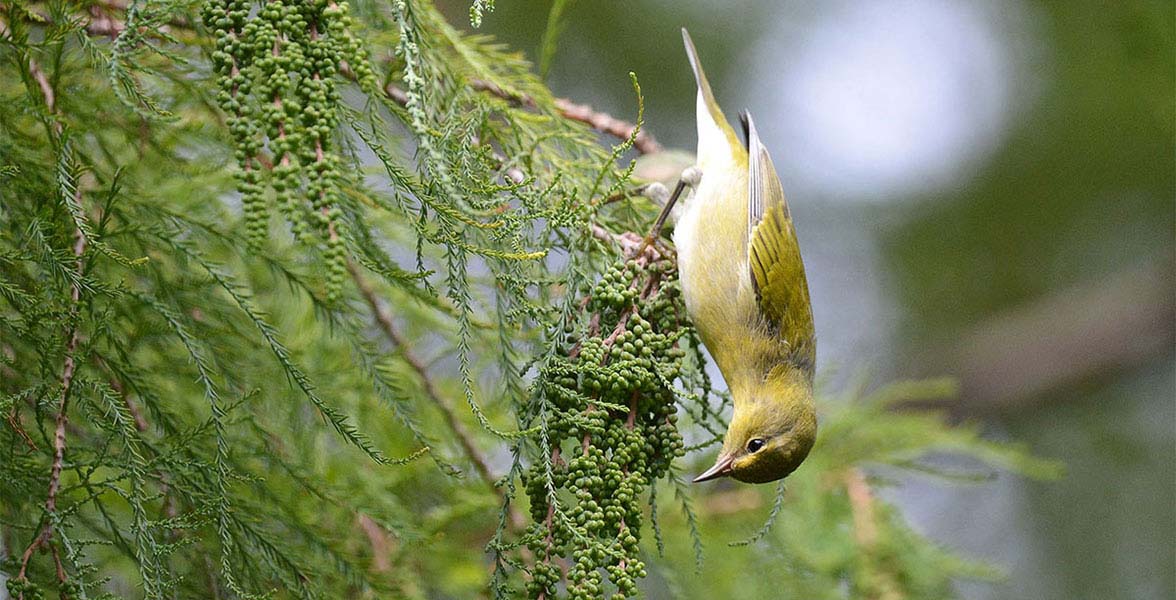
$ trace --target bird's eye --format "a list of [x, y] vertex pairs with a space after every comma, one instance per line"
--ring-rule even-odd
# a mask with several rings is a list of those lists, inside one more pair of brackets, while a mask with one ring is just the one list
[[765, 444], [765, 440], [758, 438], [754, 438], [747, 443], [747, 449], [749, 453], [754, 453], [760, 450]]

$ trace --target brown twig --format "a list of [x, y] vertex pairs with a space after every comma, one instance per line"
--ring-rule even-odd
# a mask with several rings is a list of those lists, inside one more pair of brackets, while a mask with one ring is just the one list
[[[126, 29], [125, 23], [109, 14], [95, 5], [88, 8], [89, 19], [85, 23], [83, 27], [88, 34], [95, 36], [115, 38]], [[25, 15], [27, 19], [37, 24], [48, 24], [53, 22], [50, 14], [42, 10], [28, 9]], [[0, 36], [7, 34], [9, 29], [7, 23], [4, 19], [0, 19]], [[125, 9], [125, 7], [112, 7], [111, 8]], [[161, 31], [167, 31], [166, 25]]]
[[138, 406], [125, 391], [125, 389], [121, 381], [115, 376], [113, 372], [103, 359], [96, 357], [96, 363], [110, 373], [109, 382], [111, 387], [122, 399], [135, 424], [136, 430], [141, 433], [146, 432], [148, 428], [148, 424], [146, 420]]
[[[92, 35], [104, 36], [114, 39], [118, 37], [126, 27], [124, 22], [114, 17], [105, 10], [97, 5], [94, 5], [89, 8], [91, 19], [85, 26], [87, 32]], [[125, 7], [121, 6], [107, 5], [107, 9], [111, 8], [125, 11]], [[162, 32], [167, 31], [166, 25]]]
[[595, 223], [590, 223], [590, 230], [593, 236], [602, 241], [607, 242], [612, 242], [622, 244], [621, 237], [620, 235], [613, 233], [605, 229], [601, 226]]
[[[607, 113], [595, 110], [589, 105], [577, 103], [565, 98], [554, 98], [554, 104], [562, 117], [571, 120], [586, 124], [595, 130], [623, 140], [631, 138], [637, 128], [636, 124], [615, 118]], [[537, 108], [535, 100], [528, 96], [509, 92], [490, 81], [476, 79], [469, 82], [471, 88], [488, 93], [518, 106]], [[647, 130], [637, 131], [633, 146], [642, 154], [652, 154], [662, 151], [662, 147]]]
[[[583, 123], [596, 130], [622, 140], [631, 138], [636, 128], [635, 124], [613, 117], [607, 113], [595, 110], [587, 105], [577, 103], [565, 98], [555, 98], [554, 102], [555, 106], [563, 118]], [[485, 92], [507, 101], [516, 106], [537, 108], [536, 102], [528, 96], [513, 94], [490, 82], [482, 80], [472, 80], [469, 85], [473, 89]], [[634, 146], [640, 154], [652, 154], [660, 152], [664, 149], [649, 132], [642, 130], [635, 135]], [[385, 95], [394, 102], [402, 106], [407, 105], [408, 99], [407, 92], [389, 82], [384, 89]]]
[[22, 426], [16, 411], [16, 405], [14, 404], [6, 417], [7, 423], [29, 448], [33, 452], [39, 451], [37, 446]]
[[[38, 85], [46, 105], [50, 113], [56, 112], [55, 93], [47, 76], [36, 61], [30, 58], [29, 63], [29, 69], [30, 73], [34, 78]], [[59, 121], [57, 124], [57, 131], [60, 135], [61, 129], [61, 125]]]
[[[22, 554], [21, 565], [16, 579], [26, 579], [27, 568], [34, 552], [50, 543], [54, 530], [54, 522], [57, 511], [57, 499], [66, 446], [66, 431], [68, 420], [68, 400], [77, 367], [76, 351], [80, 340], [80, 332], [77, 323], [80, 314], [81, 284], [76, 279], [71, 285], [71, 322], [64, 353], [61, 383], [61, 394], [55, 421], [55, 429], [53, 442], [54, 450], [45, 505], [46, 519], [40, 530]], [[56, 96], [47, 76], [36, 61], [29, 58], [29, 69], [39, 87], [49, 113], [55, 116], [53, 130], [58, 137], [62, 136], [63, 126], [57, 115]], [[75, 227], [75, 241], [73, 247], [75, 274], [79, 280], [85, 271], [83, 257], [87, 244], [87, 237], [78, 223]], [[50, 545], [56, 565], [56, 570], [59, 581], [66, 582], [66, 574], [55, 546]], [[75, 186], [75, 203], [81, 204], [81, 186]]]
[[[635, 124], [615, 118], [608, 114], [594, 109], [590, 106], [585, 104], [579, 104], [564, 98], [556, 98], [554, 102], [563, 117], [584, 123], [596, 130], [620, 139], [628, 139], [633, 136]], [[653, 135], [642, 130], [637, 132], [634, 142], [634, 147], [642, 154], [654, 154], [662, 151], [663, 147], [655, 139]]]
[[[128, 7], [128, 3], [111, 2], [96, 2], [87, 8], [88, 18], [83, 27], [87, 33], [93, 36], [107, 37], [113, 40], [123, 33], [127, 28], [126, 22], [118, 17], [118, 13], [125, 13]], [[192, 34], [196, 33], [192, 24], [188, 19], [178, 16], [171, 19], [170, 23], [162, 25], [155, 29], [140, 26], [137, 33], [144, 34], [157, 33], [167, 35], [187, 33]], [[43, 11], [31, 13], [36, 15], [41, 23], [52, 23], [51, 15]]]
[[[66, 434], [68, 397], [76, 371], [77, 365], [75, 354], [80, 338], [80, 333], [75, 323], [71, 328], [65, 350], [61, 388], [61, 397], [55, 420], [54, 452], [45, 507], [47, 519], [41, 530], [23, 553], [21, 566], [17, 579], [25, 579], [28, 564], [34, 551], [50, 542], [54, 529], [53, 520], [57, 510], [57, 495], [60, 489], [60, 479], [63, 468], [66, 445]], [[82, 276], [83, 266], [82, 257], [86, 247], [86, 238], [79, 227], [75, 233], [74, 254], [76, 258], [75, 269], [78, 276]], [[79, 283], [75, 282], [71, 287], [72, 316], [75, 320], [78, 316], [81, 290]], [[55, 547], [50, 546], [57, 564], [57, 572], [59, 580], [64, 582], [66, 578]]]

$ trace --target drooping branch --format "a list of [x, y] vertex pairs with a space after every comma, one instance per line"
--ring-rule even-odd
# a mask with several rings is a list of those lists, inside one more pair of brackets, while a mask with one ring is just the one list
[[[426, 395], [437, 408], [482, 480], [500, 500], [506, 500], [503, 490], [496, 485], [496, 479], [491, 471], [489, 460], [474, 442], [474, 437], [458, 416], [454, 405], [446, 396], [442, 394], [429, 374], [425, 363], [411, 351], [409, 345], [394, 323], [392, 315], [379, 299], [375, 291], [353, 262], [348, 262], [348, 269], [362, 296], [369, 307], [380, 330], [397, 349], [405, 361], [417, 376]], [[512, 503], [509, 510], [510, 525], [517, 530], [522, 530], [525, 526], [525, 520]]]
[[372, 549], [372, 569], [378, 573], [383, 573], [388, 571], [393, 567], [388, 557], [391, 551], [391, 542], [387, 533], [380, 524], [363, 512], [356, 512], [357, 523], [363, 531], [367, 538]]

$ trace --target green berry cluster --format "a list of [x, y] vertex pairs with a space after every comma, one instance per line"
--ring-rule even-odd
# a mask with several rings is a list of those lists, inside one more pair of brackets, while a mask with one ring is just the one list
[[45, 600], [46, 596], [44, 590], [38, 585], [25, 578], [11, 578], [6, 581], [6, 586], [9, 598], [23, 600]]
[[669, 470], [671, 461], [685, 453], [682, 438], [678, 431], [675, 396], [670, 384], [680, 375], [684, 353], [677, 345], [687, 326], [679, 320], [684, 311], [673, 262], [652, 248], [609, 269], [593, 288], [586, 306], [586, 336], [540, 373], [547, 396], [556, 415], [545, 430], [552, 454], [529, 469], [525, 481], [533, 522], [526, 543], [535, 559], [527, 589], [531, 598], [556, 598], [562, 588], [571, 599], [624, 598], [636, 595], [637, 581], [647, 574], [639, 549], [645, 502], [642, 495]]
[[234, 143], [235, 158], [240, 168], [237, 175], [250, 242], [257, 245], [266, 236], [266, 217], [264, 191], [258, 158], [262, 148], [262, 139], [253, 120], [255, 106], [250, 101], [253, 81], [249, 69], [252, 63], [252, 45], [242, 39], [245, 27], [250, 24], [251, 0], [229, 0], [221, 2], [210, 1], [204, 5], [203, 20], [216, 34], [216, 48], [212, 56], [220, 89], [217, 96], [218, 103], [228, 115], [227, 124]]
[[273, 197], [298, 240], [321, 249], [327, 266], [327, 295], [330, 300], [339, 296], [346, 268], [345, 235], [341, 218], [339, 188], [344, 166], [331, 137], [339, 122], [338, 109], [341, 99], [336, 79], [345, 65], [364, 90], [375, 90], [376, 78], [363, 46], [353, 34], [348, 4], [342, 0], [266, 0], [256, 7], [253, 0], [210, 0], [204, 5], [203, 19], [216, 33], [216, 50], [213, 57], [221, 88], [217, 98], [227, 115], [239, 168], [238, 181], [250, 242], [256, 246], [265, 240], [268, 228], [267, 191], [272, 189]]
[[[46, 600], [45, 590], [39, 585], [25, 578], [12, 577], [6, 581], [6, 586], [8, 597], [17, 600]], [[57, 583], [57, 592], [60, 598], [82, 598], [83, 588], [80, 583], [72, 579], [68, 579]]]

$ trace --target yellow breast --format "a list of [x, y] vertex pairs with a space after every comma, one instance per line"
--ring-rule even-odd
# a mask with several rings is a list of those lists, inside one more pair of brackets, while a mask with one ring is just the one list
[[746, 163], [739, 165], [736, 157], [727, 154], [698, 164], [703, 176], [699, 186], [687, 202], [675, 228], [674, 236], [685, 303], [691, 318], [732, 391], [744, 386], [744, 380], [755, 377], [753, 372], [759, 347], [771, 342], [757, 326], [758, 312], [748, 266], [747, 238], [748, 190]]

